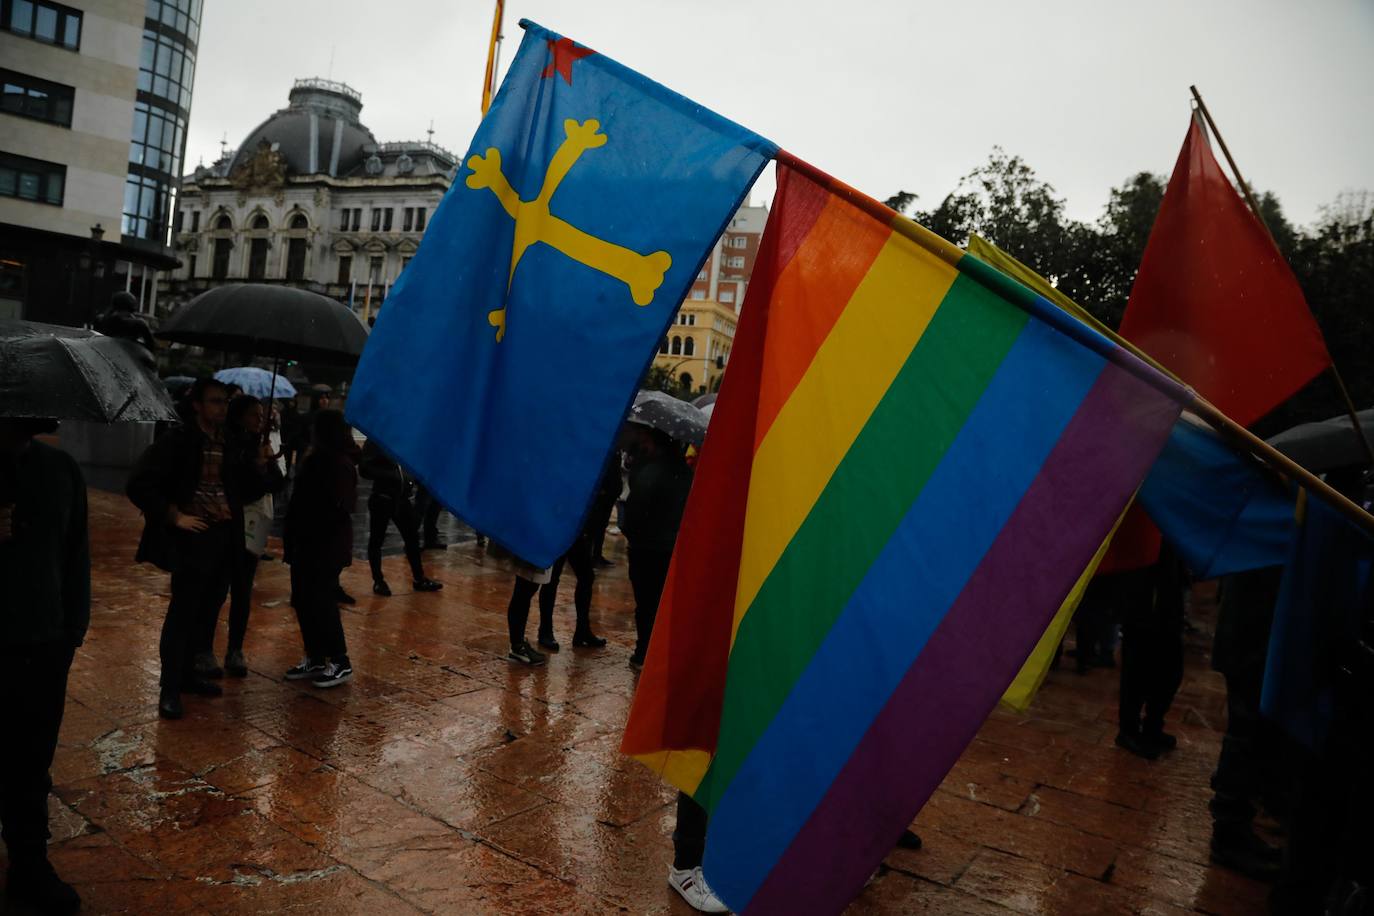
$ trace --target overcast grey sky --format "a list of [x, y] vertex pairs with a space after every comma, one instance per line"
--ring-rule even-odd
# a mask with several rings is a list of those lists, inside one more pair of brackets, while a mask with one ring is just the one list
[[[1066, 199], [1070, 216], [1095, 220], [1111, 188], [1139, 170], [1170, 172], [1188, 124], [1190, 82], [1198, 84], [1249, 182], [1279, 195], [1291, 220], [1306, 225], [1343, 190], [1374, 189], [1374, 0], [1136, 0], [985, 0], [964, 4], [918, 0], [507, 0], [503, 71], [523, 33], [515, 23], [523, 16], [596, 49], [768, 137], [879, 199], [905, 188], [931, 207], [998, 144], [1023, 158]], [[283, 106], [293, 78], [332, 75], [363, 94], [363, 121], [381, 141], [422, 138], [432, 119], [436, 141], [461, 155], [475, 130], [493, 2], [483, 0], [206, 0], [187, 156], [188, 167], [215, 160], [223, 135], [232, 147], [273, 111]], [[756, 201], [772, 193], [767, 179], [755, 192]]]

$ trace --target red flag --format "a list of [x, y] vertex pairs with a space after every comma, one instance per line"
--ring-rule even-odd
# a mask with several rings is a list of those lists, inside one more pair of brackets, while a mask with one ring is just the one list
[[1332, 362], [1294, 275], [1271, 238], [1226, 177], [1212, 153], [1205, 131], [1195, 113], [1148, 241], [1119, 332], [1171, 370], [1238, 423], [1249, 426], [1293, 394]]

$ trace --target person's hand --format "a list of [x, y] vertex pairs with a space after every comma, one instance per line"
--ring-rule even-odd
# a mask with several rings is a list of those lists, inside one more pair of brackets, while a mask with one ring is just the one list
[[14, 523], [13, 506], [8, 504], [4, 504], [0, 506], [0, 543], [6, 543], [14, 539]]
[[208, 527], [208, 523], [203, 519], [197, 516], [185, 514], [176, 509], [173, 523], [175, 527], [188, 532], [197, 533], [205, 531]]

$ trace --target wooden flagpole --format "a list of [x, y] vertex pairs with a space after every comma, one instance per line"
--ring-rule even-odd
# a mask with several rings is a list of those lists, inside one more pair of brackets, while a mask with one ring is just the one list
[[[1193, 399], [1186, 407], [1229, 440], [1283, 476], [1290, 478], [1328, 502], [1332, 507], [1365, 530], [1374, 534], [1374, 517], [1312, 473], [1225, 415], [1216, 407], [1187, 388]], [[779, 150], [775, 158], [778, 164], [793, 169], [898, 232], [955, 266], [965, 253], [956, 246], [887, 206], [784, 150]], [[1129, 341], [1107, 329], [1104, 336], [1142, 362], [1140, 368], [1146, 372], [1156, 372], [1147, 356]], [[1162, 377], [1173, 378], [1170, 373], [1159, 373]]]
[[[1212, 134], [1216, 138], [1249, 207], [1277, 250], [1277, 242], [1262, 214], [1250, 187], [1241, 174], [1196, 85], [1190, 85], [1190, 90]], [[1329, 370], [1347, 410], [1348, 415], [1364, 449], [1369, 464], [1374, 467], [1374, 447], [1359, 421], [1357, 409], [1345, 383], [1333, 359], [1330, 364]]]

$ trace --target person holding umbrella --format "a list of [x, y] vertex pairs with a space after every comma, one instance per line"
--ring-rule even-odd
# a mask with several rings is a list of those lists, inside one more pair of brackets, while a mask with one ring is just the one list
[[218, 697], [223, 690], [209, 678], [223, 675], [212, 659], [198, 670], [194, 658], [207, 625], [212, 627], [227, 594], [234, 560], [243, 543], [242, 470], [225, 462], [224, 424], [228, 405], [225, 385], [210, 378], [197, 380], [187, 395], [191, 413], [183, 426], [169, 430], [146, 450], [133, 469], [125, 490], [129, 498], [144, 513], [145, 525], [136, 556], [137, 562], [150, 562], [171, 573], [171, 596], [160, 639], [161, 687], [158, 710], [163, 718], [178, 719], [183, 715], [182, 692]]
[[90, 570], [86, 486], [77, 463], [66, 453], [34, 440], [34, 435], [56, 429], [54, 420], [0, 417], [0, 580], [6, 584], [5, 612], [0, 615], [0, 688], [5, 699], [0, 719], [7, 745], [0, 757], [0, 820], [9, 860], [7, 895], [44, 913], [74, 913], [80, 908], [80, 895], [56, 875], [47, 856], [49, 775], [64, 711], [68, 674], [76, 648], [83, 643], [90, 619]]
[[624, 430], [630, 455], [629, 492], [622, 529], [628, 541], [629, 575], [635, 600], [636, 646], [629, 663], [636, 668], [643, 667], [674, 545], [691, 486], [692, 472], [684, 457], [685, 444], [701, 445], [707, 425], [699, 409], [659, 392], [640, 392]]

